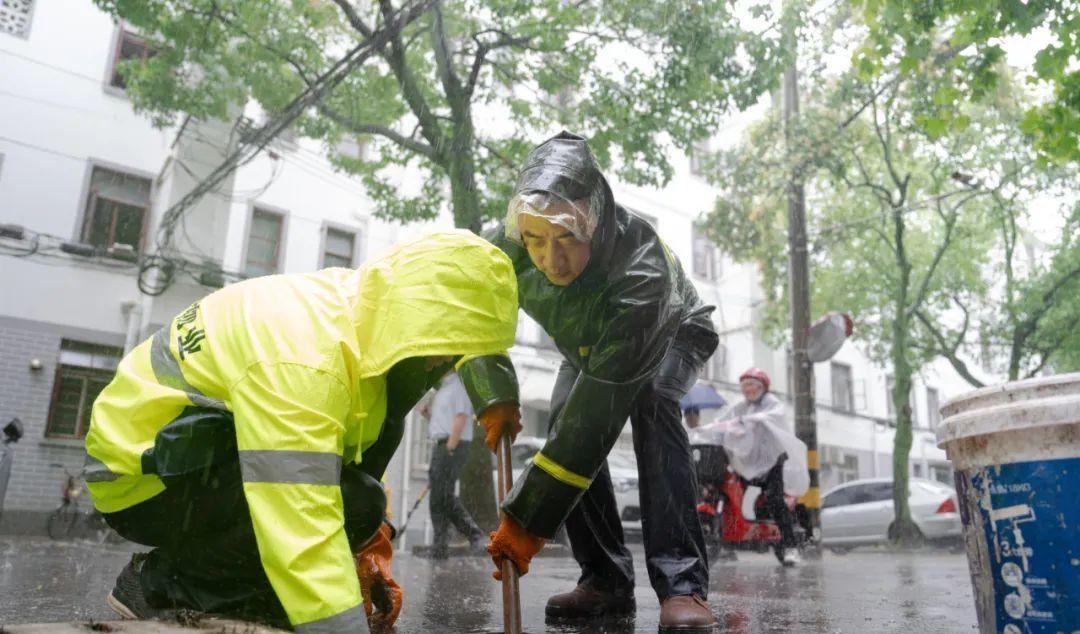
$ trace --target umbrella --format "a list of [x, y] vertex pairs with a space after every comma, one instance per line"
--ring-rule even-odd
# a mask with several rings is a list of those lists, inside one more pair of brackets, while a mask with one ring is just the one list
[[680, 401], [680, 406], [682, 410], [720, 409], [727, 405], [727, 401], [711, 386], [703, 382], [697, 382]]

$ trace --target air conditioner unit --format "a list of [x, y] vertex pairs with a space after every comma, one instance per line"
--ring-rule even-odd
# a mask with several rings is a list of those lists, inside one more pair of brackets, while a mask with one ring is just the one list
[[132, 245], [121, 243], [115, 243], [107, 249], [108, 256], [114, 259], [130, 262], [135, 262], [138, 258], [138, 253]]

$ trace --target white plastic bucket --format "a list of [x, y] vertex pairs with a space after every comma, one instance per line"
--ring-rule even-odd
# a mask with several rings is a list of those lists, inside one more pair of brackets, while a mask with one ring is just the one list
[[981, 389], [948, 401], [941, 409], [944, 420], [937, 433], [938, 442], [953, 463], [980, 630], [983, 634], [1072, 633], [1080, 631], [1080, 373], [1015, 382]]

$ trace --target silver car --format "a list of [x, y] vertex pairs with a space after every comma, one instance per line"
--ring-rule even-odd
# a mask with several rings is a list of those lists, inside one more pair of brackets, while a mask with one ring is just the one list
[[[624, 531], [632, 534], [641, 532], [639, 500], [638, 474], [635, 456], [632, 451], [621, 449], [613, 449], [607, 459], [615, 495], [617, 507]], [[519, 435], [513, 444], [511, 450], [511, 458], [514, 481], [521, 477], [526, 466], [532, 462], [534, 456], [544, 445], [545, 439], [533, 436]]]
[[639, 484], [639, 477], [635, 454], [631, 450], [616, 448], [609, 453], [607, 461], [615, 495], [616, 503], [624, 533], [631, 535], [641, 535], [641, 518]]
[[[853, 480], [827, 491], [822, 501], [821, 520], [823, 545], [836, 552], [845, 552], [855, 546], [888, 542], [894, 533], [894, 513], [892, 497], [892, 480], [888, 478]], [[957, 506], [957, 496], [952, 487], [933, 480], [911, 478], [909, 484], [909, 503], [913, 520], [923, 538], [930, 541], [959, 541], [962, 533], [961, 521]]]

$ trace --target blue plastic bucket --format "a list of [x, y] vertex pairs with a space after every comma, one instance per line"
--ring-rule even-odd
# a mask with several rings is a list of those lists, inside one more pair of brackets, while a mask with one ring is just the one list
[[984, 634], [1069, 633], [1080, 632], [1080, 373], [1010, 383], [978, 390], [947, 402], [942, 408], [944, 420], [936, 435], [953, 464], [980, 631]]

